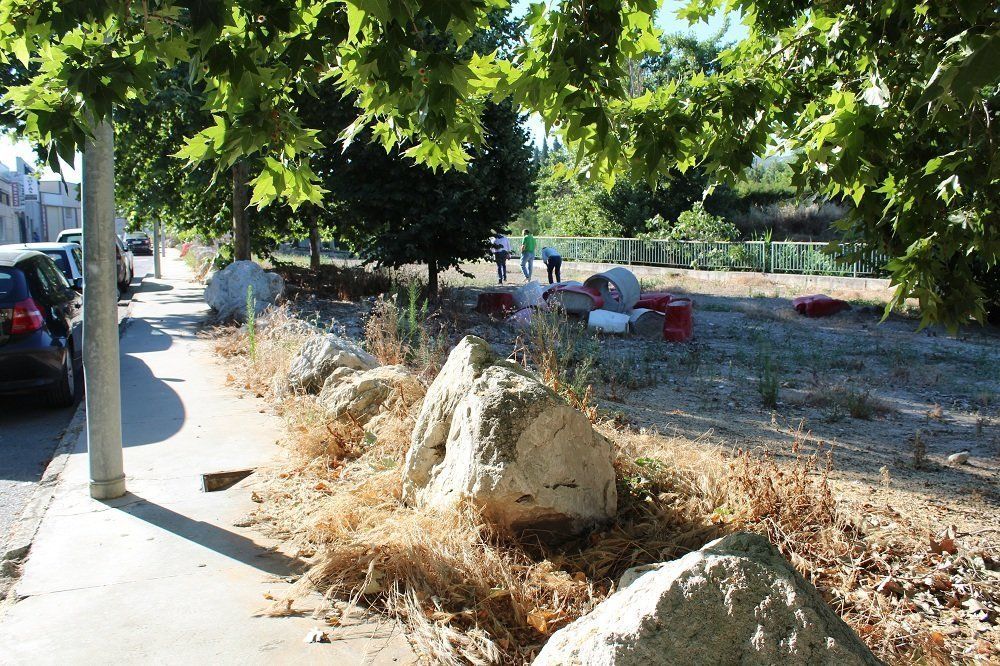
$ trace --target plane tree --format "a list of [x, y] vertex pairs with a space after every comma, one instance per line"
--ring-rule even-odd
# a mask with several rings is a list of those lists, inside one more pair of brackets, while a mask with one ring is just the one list
[[506, 0], [149, 0], [145, 2], [70, 0], [0, 0], [0, 51], [39, 68], [28, 84], [9, 88], [8, 100], [22, 115], [27, 132], [65, 157], [73, 155], [94, 122], [107, 118], [115, 105], [144, 97], [159, 70], [183, 61], [204, 86], [211, 123], [189, 138], [181, 154], [191, 162], [209, 161], [223, 171], [248, 158], [255, 162], [251, 201], [261, 207], [278, 198], [293, 206], [323, 202], [323, 191], [309, 161], [319, 146], [316, 130], [302, 123], [293, 97], [328, 77], [357, 100], [358, 118], [345, 130], [344, 141], [362, 135], [433, 168], [467, 169], [476, 147], [484, 141], [484, 105], [509, 98], [557, 130], [582, 172], [610, 184], [619, 176], [653, 181], [660, 174], [699, 167], [715, 181], [737, 180], [755, 156], [777, 149], [794, 154], [797, 183], [825, 195], [850, 197], [856, 206], [843, 226], [846, 234], [891, 256], [887, 268], [898, 287], [897, 299], [920, 298], [925, 320], [954, 324], [984, 317], [987, 298], [979, 277], [995, 270], [1000, 250], [997, 204], [996, 105], [1000, 75], [1000, 24], [994, 4], [985, 0], [948, 3], [895, 0], [805, 2], [800, 0], [693, 0], [680, 14], [696, 22], [720, 10], [739, 10], [748, 36], [722, 54], [719, 72], [695, 72], [685, 81], [635, 96], [629, 82], [634, 63], [660, 51], [654, 0], [534, 3], [523, 20], [527, 36], [511, 53], [482, 53], [461, 48], [474, 34], [488, 27], [490, 13], [507, 6]]

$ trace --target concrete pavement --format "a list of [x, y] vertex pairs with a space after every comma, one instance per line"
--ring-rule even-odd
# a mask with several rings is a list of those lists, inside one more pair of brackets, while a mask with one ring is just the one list
[[[33, 395], [0, 396], [0, 559], [7, 551], [8, 536], [36, 490], [37, 484], [77, 409], [76, 405], [68, 408], [52, 409], [41, 397]], [[152, 274], [152, 257], [136, 257], [135, 262], [136, 280], [132, 289], [138, 289], [147, 273]], [[119, 321], [128, 315], [130, 294], [119, 303]], [[82, 392], [82, 381], [78, 386], [77, 402]]]
[[201, 287], [188, 281], [190, 271], [171, 253], [164, 262], [164, 280], [147, 279], [133, 302], [131, 321], [120, 341], [127, 496], [102, 503], [89, 498], [85, 436], [68, 456], [14, 593], [19, 600], [0, 617], [0, 664], [180, 663], [267, 664], [297, 663], [409, 663], [414, 660], [402, 632], [390, 625], [354, 627], [348, 639], [306, 645], [303, 640], [311, 628], [328, 628], [307, 613], [278, 619], [254, 615], [268, 604], [264, 593], [279, 597], [288, 586], [288, 576], [304, 564], [274, 549], [275, 544], [248, 528], [233, 527], [250, 511], [253, 476], [226, 491], [203, 493], [200, 486], [201, 473], [265, 465], [280, 458], [281, 421], [263, 412], [264, 404], [238, 395], [225, 384], [226, 371], [212, 355], [211, 342], [196, 335], [206, 313]]

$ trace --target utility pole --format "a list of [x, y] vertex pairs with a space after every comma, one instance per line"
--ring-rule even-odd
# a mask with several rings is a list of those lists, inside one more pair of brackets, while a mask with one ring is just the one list
[[94, 127], [94, 136], [86, 140], [83, 156], [83, 193], [84, 293], [84, 369], [91, 498], [102, 500], [123, 496], [126, 491], [123, 463], [121, 412], [119, 343], [117, 307], [117, 265], [115, 251], [115, 227], [113, 130], [109, 119]]
[[154, 258], [154, 277], [157, 279], [161, 278], [161, 249], [162, 241], [160, 220], [156, 219], [154, 222], [153, 254]]

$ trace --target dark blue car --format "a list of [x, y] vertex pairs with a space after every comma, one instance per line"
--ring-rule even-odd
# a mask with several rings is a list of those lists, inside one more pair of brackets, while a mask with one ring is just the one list
[[78, 369], [82, 367], [82, 299], [49, 257], [40, 252], [28, 250], [0, 250], [0, 393], [41, 392], [53, 406], [65, 407], [72, 404], [75, 396]]

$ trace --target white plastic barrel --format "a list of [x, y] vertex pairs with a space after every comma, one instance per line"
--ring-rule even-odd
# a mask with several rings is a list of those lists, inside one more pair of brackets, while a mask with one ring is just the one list
[[588, 328], [594, 330], [605, 333], [618, 334], [624, 334], [628, 329], [630, 318], [629, 314], [624, 314], [601, 309], [590, 311], [588, 321]]

